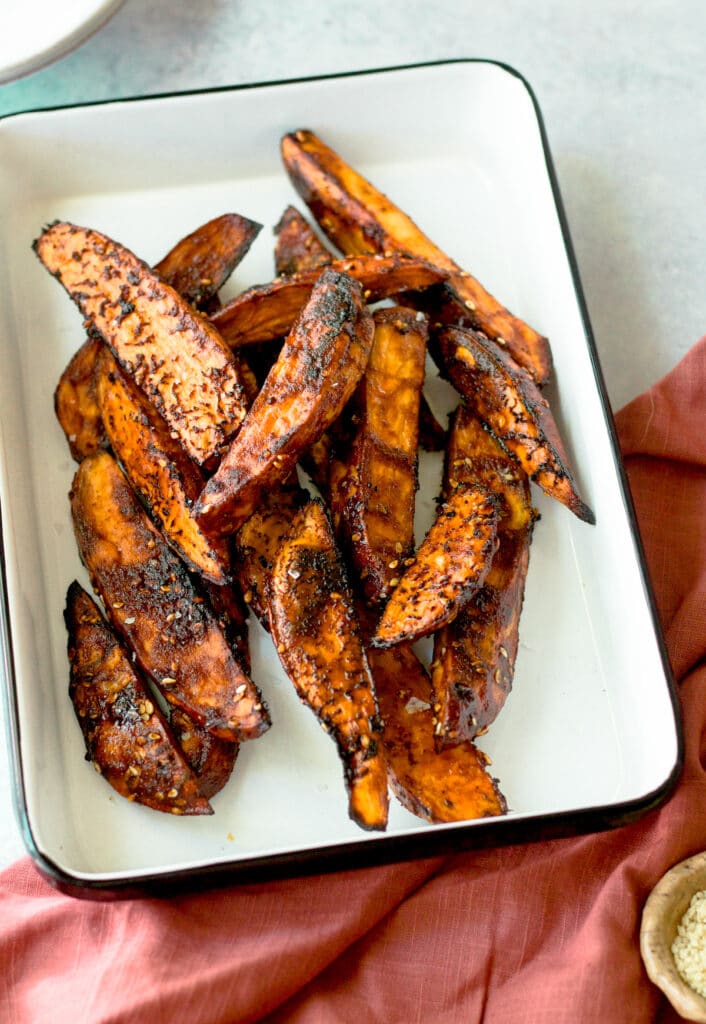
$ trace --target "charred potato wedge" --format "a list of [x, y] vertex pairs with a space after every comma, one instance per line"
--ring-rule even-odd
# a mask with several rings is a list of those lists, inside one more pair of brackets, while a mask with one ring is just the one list
[[578, 494], [567, 456], [549, 406], [530, 376], [499, 349], [489, 349], [483, 337], [465, 328], [443, 328], [430, 338], [430, 348], [442, 371], [474, 410], [483, 425], [495, 435], [505, 450], [515, 457], [525, 472], [547, 494], [564, 504], [580, 519], [591, 524], [595, 523], [594, 514]]
[[533, 375], [541, 387], [551, 374], [551, 355], [548, 340], [501, 305], [480, 283], [433, 243], [412, 220], [311, 131], [301, 130], [283, 136], [281, 146], [282, 158], [292, 183], [325, 233], [342, 252], [353, 253], [399, 251], [420, 257], [448, 272], [446, 288], [452, 302], [473, 318], [473, 326], [507, 348], [515, 359]]
[[191, 515], [191, 509], [204, 486], [204, 477], [153, 411], [136, 386], [124, 376], [110, 351], [104, 345], [97, 364], [97, 390], [101, 415], [110, 444], [132, 485], [141, 497], [169, 543], [191, 569], [216, 584], [228, 583], [230, 568], [229, 546], [221, 539], [210, 538]]
[[[322, 271], [313, 268], [248, 289], [224, 305], [211, 316], [211, 321], [229, 345], [235, 349], [255, 343], [269, 341], [287, 334], [310, 297]], [[425, 288], [444, 279], [445, 273], [421, 259], [397, 254], [387, 256], [365, 255], [337, 260], [330, 264], [331, 270], [346, 274], [360, 283], [366, 301], [375, 302], [409, 289]]]
[[99, 355], [104, 346], [100, 339], [89, 336], [73, 356], [60, 378], [54, 396], [54, 405], [57, 418], [67, 438], [72, 457], [79, 463], [85, 456], [108, 446], [108, 440], [102, 420], [96, 392], [96, 363]]
[[234, 539], [234, 568], [247, 605], [251, 608], [264, 628], [269, 630], [267, 599], [268, 581], [278, 552], [295, 516], [307, 495], [296, 483], [290, 483], [275, 488], [265, 495], [261, 504], [239, 529]]
[[127, 799], [166, 813], [196, 815], [212, 814], [211, 807], [160, 711], [155, 707], [149, 691], [132, 666], [130, 659], [89, 595], [74, 581], [69, 588], [64, 616], [68, 634], [68, 653], [70, 665], [70, 697], [84, 736], [88, 759], [115, 790]]
[[436, 519], [411, 563], [395, 586], [372, 641], [373, 647], [390, 647], [402, 642], [410, 642], [432, 633], [454, 618], [473, 593], [482, 585], [488, 573], [497, 545], [498, 503], [485, 488], [475, 487], [455, 491], [439, 509]]
[[440, 752], [435, 749], [435, 715], [430, 702], [430, 682], [427, 673], [411, 649], [405, 644], [390, 650], [369, 649], [368, 654], [384, 725], [383, 743], [391, 789], [402, 805], [413, 814], [433, 823], [470, 820], [504, 814], [508, 808], [495, 780], [487, 772], [488, 757], [469, 742]]
[[116, 631], [134, 652], [139, 666], [171, 703], [183, 708], [199, 725], [223, 739], [234, 741], [256, 738], [270, 726], [267, 710], [256, 687], [238, 665], [220, 625], [206, 600], [196, 589], [186, 569], [150, 521], [113, 457], [104, 451], [85, 458], [75, 474], [70, 498], [74, 528], [81, 556]]
[[180, 708], [172, 707], [170, 711], [170, 725], [176, 741], [179, 745], [189, 765], [196, 776], [201, 793], [209, 800], [222, 790], [231, 777], [239, 749], [239, 744], [220, 739], [202, 728], [196, 723]]
[[153, 271], [128, 250], [97, 231], [59, 222], [48, 227], [34, 244], [37, 255], [49, 271], [59, 280], [85, 317], [90, 330], [106, 342], [126, 374], [133, 379], [179, 439], [188, 455], [201, 466], [212, 463], [220, 456], [245, 416], [246, 404], [242, 385], [235, 360], [215, 329]]
[[367, 369], [353, 399], [355, 432], [350, 446], [335, 459], [330, 474], [330, 500], [336, 534], [349, 556], [368, 600], [376, 604], [386, 598], [395, 578], [399, 579], [403, 564], [414, 552], [414, 524], [420, 396], [424, 378], [427, 332], [425, 319], [418, 320], [414, 312], [396, 306], [374, 312], [375, 334]]
[[297, 516], [274, 564], [269, 587], [269, 617], [272, 636], [283, 666], [301, 699], [316, 715], [322, 726], [334, 739], [343, 763], [351, 818], [364, 829], [384, 829], [387, 823], [388, 805], [386, 765], [380, 746], [381, 725], [371, 675], [360, 635], [344, 570], [336, 548], [331, 526], [322, 503], [315, 500], [306, 505]]
[[364, 302], [360, 285], [347, 275], [329, 268], [323, 271], [308, 301], [236, 437], [216, 472], [206, 485], [194, 509], [194, 514], [205, 530], [216, 533], [236, 531], [255, 510], [264, 492], [287, 477], [300, 457], [326, 430], [339, 415], [363, 373], [369, 356], [373, 335], [373, 322]]
[[289, 205], [275, 228], [277, 239], [275, 246], [275, 272], [277, 276], [288, 276], [301, 271], [321, 269], [331, 263], [334, 257], [331, 253], [321, 242], [312, 228], [295, 207]]
[[162, 260], [154, 266], [154, 270], [185, 299], [198, 308], [207, 307], [244, 257], [262, 228], [260, 224], [234, 213], [227, 213], [212, 219], [178, 242]]

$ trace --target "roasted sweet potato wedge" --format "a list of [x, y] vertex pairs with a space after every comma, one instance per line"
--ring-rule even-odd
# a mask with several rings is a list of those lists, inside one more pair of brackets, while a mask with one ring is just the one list
[[97, 362], [97, 390], [101, 416], [113, 451], [121, 463], [126, 475], [161, 528], [166, 539], [190, 568], [216, 584], [224, 584], [229, 580], [230, 556], [228, 545], [221, 538], [210, 538], [190, 513], [206, 481], [198, 468], [155, 413], [140, 391], [122, 372], [109, 349], [104, 345]]
[[390, 647], [402, 642], [409, 642], [432, 633], [455, 617], [474, 591], [482, 585], [488, 573], [497, 545], [497, 504], [492, 494], [484, 487], [456, 490], [439, 509], [437, 517], [412, 562], [395, 586], [372, 641], [374, 647]]
[[384, 829], [387, 823], [388, 805], [386, 767], [378, 738], [382, 727], [375, 698], [374, 687], [359, 631], [346, 577], [323, 504], [317, 500], [307, 504], [296, 517], [277, 557], [270, 577], [269, 594], [269, 614], [272, 636], [284, 668], [303, 702], [314, 711], [322, 726], [334, 739], [344, 766], [344, 776], [349, 795], [349, 815], [364, 829]]
[[74, 581], [69, 588], [64, 616], [68, 633], [68, 652], [70, 664], [69, 693], [86, 742], [87, 758], [121, 796], [163, 812], [194, 815], [212, 814], [211, 807], [160, 711], [154, 705], [151, 693], [134, 669], [128, 655], [88, 594]]
[[108, 441], [102, 421], [96, 390], [96, 376], [95, 371], [97, 358], [104, 346], [100, 339], [90, 336], [75, 353], [60, 378], [54, 396], [55, 412], [68, 441], [72, 457], [79, 463], [85, 456], [108, 446]]
[[349, 276], [329, 268], [323, 271], [308, 301], [236, 437], [216, 472], [206, 485], [193, 513], [205, 529], [214, 532], [235, 532], [253, 512], [265, 490], [287, 477], [304, 451], [319, 438], [339, 415], [364, 371], [372, 344], [373, 322], [364, 302], [360, 285]]
[[390, 650], [369, 649], [368, 654], [384, 725], [382, 742], [387, 762], [390, 787], [400, 803], [412, 813], [434, 823], [469, 820], [500, 815], [506, 812], [507, 806], [496, 781], [487, 772], [488, 758], [470, 742], [437, 753], [434, 745], [435, 717], [430, 702], [430, 683], [427, 673], [409, 646], [402, 644]]
[[579, 518], [588, 523], [595, 523], [594, 514], [578, 494], [565, 450], [549, 406], [529, 374], [516, 365], [506, 354], [497, 348], [490, 351], [483, 336], [465, 328], [445, 328], [431, 335], [430, 348], [442, 371], [475, 411], [484, 426], [494, 434], [505, 449], [517, 459], [525, 472], [550, 496], [563, 503]]
[[[232, 348], [237, 349], [254, 343], [272, 340], [287, 334], [309, 298], [321, 272], [317, 269], [302, 271], [289, 277], [277, 278], [267, 284], [255, 286], [241, 293], [212, 315], [211, 321]], [[408, 289], [424, 288], [444, 279], [445, 273], [422, 259], [396, 254], [386, 256], [369, 254], [333, 261], [331, 269], [348, 275], [361, 284], [366, 301], [375, 302]]]
[[387, 598], [392, 580], [400, 578], [403, 563], [414, 552], [414, 516], [417, 467], [419, 408], [424, 375], [427, 334], [426, 318], [419, 320], [413, 311], [391, 306], [374, 312], [375, 336], [367, 368], [352, 400], [355, 430], [351, 443], [338, 453], [330, 473], [330, 504], [337, 537], [347, 553], [361, 581], [365, 597], [374, 604]]
[[208, 305], [246, 254], [263, 226], [236, 213], [226, 213], [211, 220], [180, 240], [154, 268], [161, 278], [172, 287], [185, 299], [199, 309]]
[[170, 708], [170, 725], [176, 741], [183, 752], [185, 758], [197, 778], [201, 793], [209, 800], [222, 790], [231, 777], [239, 749], [239, 744], [219, 738], [208, 732], [196, 723], [181, 708], [174, 707]]
[[113, 627], [135, 653], [137, 663], [170, 703], [182, 707], [198, 724], [222, 738], [233, 741], [256, 738], [269, 727], [268, 712], [257, 689], [241, 669], [210, 606], [198, 592], [182, 561], [174, 554], [142, 508], [112, 455], [102, 452], [85, 458], [76, 472], [70, 496], [74, 527], [81, 557], [104, 604]]
[[267, 595], [268, 582], [277, 554], [297, 512], [308, 495], [294, 481], [272, 489], [265, 494], [259, 507], [245, 522], [234, 537], [234, 568], [247, 605], [251, 608], [262, 625], [269, 630]]
[[285, 210], [275, 229], [277, 240], [275, 246], [275, 272], [277, 276], [288, 276], [304, 270], [321, 269], [331, 263], [334, 258], [332, 254], [321, 242], [312, 228], [296, 208], [290, 205]]
[[212, 463], [224, 450], [245, 416], [245, 397], [235, 360], [215, 329], [153, 271], [127, 249], [98, 232], [59, 221], [46, 229], [34, 244], [37, 255], [51, 273], [60, 281], [86, 318], [89, 328], [107, 343], [123, 369], [133, 379], [179, 439], [187, 452], [200, 465]]
[[473, 317], [473, 326], [508, 348], [514, 358], [532, 373], [540, 386], [546, 382], [551, 372], [551, 354], [547, 339], [507, 310], [473, 277], [465, 271], [427, 237], [412, 220], [311, 131], [303, 130], [284, 135], [281, 146], [282, 157], [292, 183], [325, 233], [342, 252], [351, 253], [398, 251], [418, 256], [449, 272], [446, 288], [452, 301]]
[[209, 603], [241, 668], [249, 675], [251, 666], [248, 633], [248, 611], [237, 584], [216, 585], [200, 577], [195, 582], [196, 589], [202, 591]]

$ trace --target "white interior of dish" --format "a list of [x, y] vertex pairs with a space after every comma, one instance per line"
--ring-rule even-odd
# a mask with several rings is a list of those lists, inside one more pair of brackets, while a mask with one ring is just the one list
[[[264, 737], [243, 747], [232, 781], [214, 800], [213, 818], [171, 818], [123, 801], [84, 761], [82, 738], [67, 695], [68, 670], [62, 613], [66, 588], [74, 577], [88, 585], [73, 540], [67, 497], [74, 467], [52, 409], [56, 379], [82, 339], [81, 315], [32, 254], [31, 243], [46, 222], [59, 218], [99, 228], [153, 263], [182, 235], [216, 214], [232, 209], [266, 225], [225, 293], [272, 277], [272, 227], [289, 201], [301, 206], [280, 164], [278, 142], [284, 131], [312, 127], [408, 211], [429, 234], [513, 310], [551, 338], [557, 375], [549, 393], [584, 496], [598, 517], [594, 528], [535, 491], [541, 518], [535, 529], [513, 693], [481, 745], [489, 754], [513, 815], [527, 818], [639, 800], [661, 786], [676, 764], [677, 744], [673, 711], [596, 384], [530, 96], [520, 80], [497, 66], [480, 63], [432, 67], [338, 79], [18, 116], [0, 124], [0, 257], [4, 271], [0, 283], [0, 492], [15, 665], [21, 758], [29, 825], [39, 851], [76, 878], [121, 878], [370, 839], [348, 820], [340, 765], [333, 745], [293, 694], [265, 632], [252, 622], [253, 674], [271, 704], [274, 726]], [[418, 522], [420, 538], [430, 522], [440, 471], [439, 457], [422, 459]], [[388, 836], [432, 828], [411, 815], [393, 801]], [[441, 413], [449, 388], [440, 384], [432, 396]]]

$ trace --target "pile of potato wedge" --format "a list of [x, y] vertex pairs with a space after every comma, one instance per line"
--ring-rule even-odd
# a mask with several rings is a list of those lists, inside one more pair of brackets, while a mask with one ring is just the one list
[[[251, 677], [246, 618], [253, 612], [267, 631], [299, 698], [313, 711], [340, 751], [350, 817], [364, 829], [386, 829], [389, 790], [413, 813], [433, 823], [502, 815], [507, 804], [474, 740], [493, 723], [511, 690], [535, 512], [531, 502], [530, 479], [587, 523], [594, 518], [579, 494], [543, 389], [552, 372], [549, 342], [508, 310], [422, 233], [412, 220], [311, 131], [294, 131], [280, 141], [284, 167], [320, 231], [290, 205], [275, 228], [275, 278], [221, 302], [219, 292], [260, 231], [260, 225], [236, 213], [219, 216], [183, 239], [154, 267], [99, 231], [60, 221], [46, 226], [33, 248], [78, 306], [87, 336], [57, 383], [54, 407], [78, 467], [69, 493], [76, 541], [100, 605], [75, 580], [68, 588], [66, 607], [71, 697], [93, 767], [125, 798], [172, 814], [206, 814], [233, 771], [239, 747], [272, 727], [266, 697]], [[445, 452], [444, 480], [435, 521], [417, 549], [413, 530], [419, 447]], [[460, 394], [448, 427], [438, 424], [424, 397], [426, 353]], [[431, 666], [425, 668], [412, 647], [421, 637], [434, 637]], [[300, 481], [315, 484], [314, 498]]]

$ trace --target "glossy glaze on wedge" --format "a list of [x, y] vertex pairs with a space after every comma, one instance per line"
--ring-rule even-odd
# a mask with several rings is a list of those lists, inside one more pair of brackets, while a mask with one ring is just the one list
[[254, 739], [268, 728], [269, 719], [258, 690], [241, 669], [212, 610], [196, 588], [182, 561], [169, 547], [142, 508], [112, 455], [100, 453], [85, 458], [76, 472], [70, 497], [74, 528], [81, 557], [104, 604], [113, 627], [135, 653], [137, 663], [170, 702], [184, 708], [200, 725], [227, 740]]
[[505, 449], [517, 459], [525, 472], [550, 496], [564, 504], [579, 518], [589, 523], [595, 523], [593, 512], [579, 496], [560, 435], [548, 404], [529, 375], [498, 349], [489, 350], [485, 339], [469, 329], [457, 328], [444, 328], [433, 334], [430, 340], [430, 349], [442, 371], [474, 410], [483, 425], [493, 433]]
[[330, 264], [334, 258], [332, 254], [322, 243], [310, 225], [296, 208], [290, 205], [285, 210], [274, 230], [277, 237], [274, 254], [275, 258], [275, 272], [277, 276], [288, 276], [305, 270], [320, 269]]
[[108, 446], [108, 441], [102, 420], [96, 392], [96, 362], [101, 351], [105, 346], [99, 338], [89, 337], [74, 354], [60, 378], [54, 394], [54, 405], [57, 418], [66, 436], [72, 456], [77, 463], [85, 456]]
[[510, 312], [473, 277], [433, 243], [403, 211], [358, 173], [311, 131], [301, 130], [283, 136], [281, 147], [283, 162], [294, 186], [327, 236], [344, 252], [351, 253], [398, 251], [419, 256], [449, 273], [446, 288], [452, 302], [473, 318], [473, 326], [508, 348], [514, 358], [531, 372], [541, 387], [551, 374], [551, 354], [547, 339]]
[[367, 368], [352, 401], [353, 435], [350, 443], [339, 447], [330, 470], [329, 484], [331, 509], [337, 537], [349, 556], [367, 599], [377, 604], [388, 596], [392, 580], [399, 579], [406, 561], [414, 552], [414, 523], [420, 398], [424, 377], [427, 333], [426, 320], [409, 310], [392, 307], [375, 311], [375, 336]]
[[434, 823], [470, 820], [506, 813], [507, 807], [496, 780], [487, 772], [488, 757], [469, 742], [438, 752], [435, 747], [435, 717], [430, 702], [430, 682], [427, 673], [409, 646], [400, 645], [392, 650], [369, 649], [368, 656], [384, 723], [383, 742], [391, 789], [402, 805], [415, 815]]
[[519, 627], [535, 512], [532, 508], [528, 478], [519, 465], [482, 426], [471, 409], [462, 406], [455, 412], [450, 433], [445, 472], [445, 493], [481, 484], [493, 491], [498, 503], [498, 547], [483, 585], [461, 610], [456, 619], [442, 628], [435, 636], [432, 669], [435, 739], [438, 747], [470, 739], [485, 731], [498, 715], [511, 689], [519, 639]]
[[112, 787], [123, 797], [166, 813], [200, 815], [213, 813], [208, 801], [160, 711], [155, 705], [150, 692], [136, 672], [127, 653], [103, 618], [93, 599], [74, 581], [69, 588], [64, 616], [68, 634], [68, 653], [70, 665], [69, 693], [86, 742], [87, 758]]
[[269, 596], [269, 613], [272, 636], [284, 668], [303, 702], [313, 710], [322, 726], [335, 741], [344, 766], [344, 776], [349, 795], [349, 815], [364, 829], [384, 829], [387, 823], [388, 803], [386, 765], [380, 746], [380, 721], [371, 677], [342, 563], [334, 541], [331, 525], [321, 501], [313, 501], [306, 505], [297, 516], [276, 560], [270, 579]]
[[497, 545], [498, 506], [490, 492], [482, 486], [454, 491], [439, 508], [436, 519], [409, 566], [404, 572], [389, 599], [372, 642], [373, 646], [388, 647], [404, 642], [411, 642], [434, 632], [453, 619], [473, 593], [482, 585], [489, 570]]
[[161, 278], [172, 287], [185, 299], [198, 308], [205, 308], [214, 297], [249, 250], [263, 226], [236, 213], [225, 213], [204, 224], [179, 241], [154, 268]]
[[104, 346], [97, 363], [97, 389], [101, 415], [112, 449], [131, 483], [162, 530], [166, 539], [190, 568], [216, 584], [226, 584], [230, 568], [230, 556], [227, 544], [221, 538], [209, 538], [191, 514], [191, 509], [206, 482], [203, 475], [178, 442], [172, 438], [165, 424], [153, 411], [137, 387], [125, 377], [109, 349]]
[[212, 463], [224, 450], [245, 416], [245, 399], [235, 360], [215, 329], [151, 269], [128, 250], [97, 231], [59, 222], [48, 227], [35, 243], [35, 251], [48, 270], [60, 281], [85, 317], [89, 329], [105, 341], [128, 376], [133, 379], [179, 439], [190, 456], [200, 465]]
[[216, 472], [204, 489], [193, 512], [206, 530], [216, 533], [235, 532], [254, 511], [266, 491], [287, 477], [300, 457], [338, 417], [364, 372], [373, 339], [373, 321], [364, 302], [360, 285], [346, 274], [326, 268], [321, 275], [243, 424]]
[[[272, 340], [287, 334], [309, 298], [321, 272], [319, 269], [301, 271], [288, 277], [278, 278], [269, 283], [252, 287], [237, 296], [212, 315], [211, 320], [228, 344], [235, 349], [255, 343]], [[332, 270], [346, 274], [360, 283], [366, 302], [373, 302], [384, 299], [408, 289], [424, 288], [444, 279], [445, 273], [422, 259], [398, 254], [387, 256], [371, 254], [336, 260], [330, 264]]]
[[175, 739], [182, 751], [187, 762], [196, 776], [201, 793], [209, 800], [222, 790], [231, 777], [239, 749], [239, 744], [219, 738], [205, 730], [190, 718], [181, 708], [170, 707], [170, 725]]

